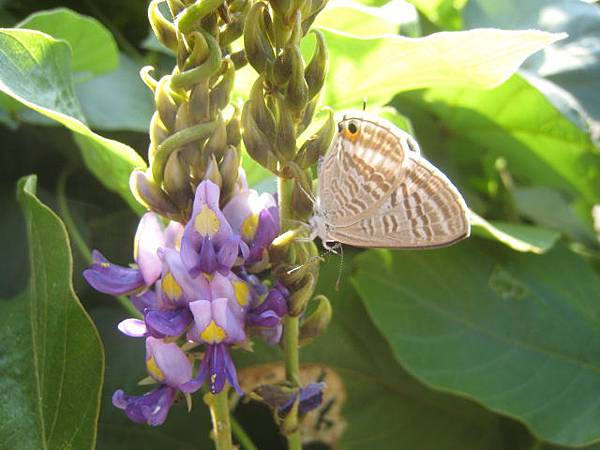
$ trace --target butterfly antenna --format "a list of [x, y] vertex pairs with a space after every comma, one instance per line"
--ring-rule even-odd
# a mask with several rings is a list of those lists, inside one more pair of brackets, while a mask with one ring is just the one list
[[340, 289], [340, 285], [343, 272], [343, 265], [344, 261], [343, 246], [340, 242], [339, 244], [340, 254], [340, 262], [339, 266], [338, 275], [336, 282], [335, 288], [337, 293]]
[[307, 197], [311, 202], [313, 206], [314, 207], [316, 203], [316, 198], [313, 194], [308, 192], [304, 189], [300, 183], [297, 183], [297, 185], [300, 189]]
[[367, 103], [367, 97], [363, 97], [362, 109], [364, 111], [362, 112], [366, 111]]

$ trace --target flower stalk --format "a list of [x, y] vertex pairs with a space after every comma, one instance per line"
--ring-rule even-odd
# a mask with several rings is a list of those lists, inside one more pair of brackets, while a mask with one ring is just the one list
[[213, 428], [213, 438], [215, 442], [216, 450], [235, 450], [232, 443], [231, 432], [232, 430], [230, 420], [228, 396], [228, 389], [226, 388], [216, 394], [205, 394], [204, 399], [205, 402], [210, 409]]

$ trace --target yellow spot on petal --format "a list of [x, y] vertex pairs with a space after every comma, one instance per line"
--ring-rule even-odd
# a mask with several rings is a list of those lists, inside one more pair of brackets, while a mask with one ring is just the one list
[[246, 240], [252, 240], [256, 232], [259, 222], [259, 218], [258, 214], [254, 213], [247, 217], [242, 224], [241, 229], [242, 237]]
[[245, 282], [241, 281], [235, 281], [232, 283], [233, 285], [236, 299], [239, 305], [245, 306], [249, 303], [250, 291], [248, 286]]
[[110, 263], [104, 262], [103, 262], [99, 264], [101, 265], [99, 266], [106, 268], [110, 267]]
[[194, 223], [194, 228], [201, 236], [205, 236], [212, 237], [218, 232], [220, 225], [219, 220], [215, 212], [210, 209], [207, 205], [203, 205], [201, 210], [195, 218]]
[[156, 363], [155, 359], [152, 355], [147, 361], [146, 359], [146, 365], [148, 373], [154, 378], [159, 381], [163, 381], [165, 377], [163, 373]]
[[200, 333], [200, 338], [204, 341], [208, 343], [220, 343], [225, 339], [227, 335], [224, 329], [220, 327], [216, 324], [213, 319], [201, 334]]
[[170, 300], [175, 300], [179, 299], [182, 295], [182, 289], [173, 276], [169, 271], [162, 279], [162, 287], [163, 291], [167, 296]]

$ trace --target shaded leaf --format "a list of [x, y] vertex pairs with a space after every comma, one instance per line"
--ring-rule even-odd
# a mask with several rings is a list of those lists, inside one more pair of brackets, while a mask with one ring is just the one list
[[96, 329], [75, 295], [71, 284], [72, 262], [66, 229], [58, 217], [35, 197], [36, 178], [32, 176], [20, 180], [18, 188], [18, 197], [25, 214], [29, 237], [31, 277], [28, 290], [16, 299], [1, 301], [0, 346], [0, 394], [3, 400], [0, 409], [0, 447], [13, 450], [48, 449], [95, 449], [96, 423], [99, 412], [99, 397], [104, 371], [103, 349]]
[[493, 410], [521, 420], [538, 436], [547, 441], [569, 446], [589, 444], [600, 439], [600, 399], [596, 394], [600, 388], [600, 367], [597, 356], [600, 345], [600, 305], [597, 301], [600, 279], [585, 260], [560, 246], [544, 255], [516, 253], [499, 246], [472, 239], [451, 248], [429, 252], [410, 252], [368, 251], [356, 260], [357, 270], [353, 281], [371, 317], [392, 346], [395, 356], [410, 372], [429, 385], [474, 399]]
[[514, 250], [522, 252], [530, 252], [538, 254], [544, 253], [555, 245], [560, 235], [556, 232], [542, 228], [530, 225], [498, 221], [493, 221], [489, 222], [471, 211], [472, 234], [501, 242]]
[[330, 67], [325, 90], [325, 103], [337, 109], [358, 108], [367, 95], [369, 104], [375, 106], [385, 104], [399, 91], [438, 86], [466, 86], [485, 89], [493, 88], [508, 79], [528, 56], [564, 36], [537, 31], [508, 31], [492, 29], [482, 29], [463, 32], [443, 32], [420, 38], [408, 38], [400, 36], [360, 37], [324, 28], [330, 55]]
[[139, 75], [139, 66], [130, 58], [122, 53], [119, 57], [119, 64], [116, 70], [94, 78], [84, 83], [77, 84], [75, 88], [83, 109], [84, 114], [90, 126], [95, 129], [106, 130], [129, 130], [148, 133], [150, 119], [154, 111], [153, 95], [141, 81]]
[[[525, 2], [513, 0], [499, 2], [492, 0], [471, 0], [464, 11], [465, 27], [509, 27], [513, 29], [525, 29], [534, 28], [552, 32], [566, 32], [569, 36], [562, 41], [558, 42], [526, 61], [523, 68], [553, 82], [575, 96], [600, 129], [600, 62], [600, 9], [597, 5], [578, 0], [533, 0]], [[556, 95], [548, 88], [542, 86], [542, 91], [552, 97]]]
[[110, 71], [116, 68], [118, 64], [118, 48], [111, 34], [97, 19], [79, 14], [67, 8], [58, 8], [56, 9], [36, 12], [25, 19], [16, 26], [19, 28], [36, 30], [65, 41], [70, 45], [72, 52], [72, 71], [77, 72], [89, 72], [95, 75]]
[[[133, 149], [118, 141], [107, 139], [91, 131], [86, 125], [80, 105], [74, 91], [70, 67], [70, 49], [68, 44], [36, 31], [12, 29], [0, 30], [0, 51], [5, 59], [0, 66], [0, 90], [35, 111], [58, 122], [79, 135], [79, 142], [89, 143], [83, 150], [95, 153], [86, 159], [92, 158], [98, 163], [87, 167], [109, 189], [115, 190], [132, 205], [136, 205], [128, 187], [128, 175], [135, 167], [146, 168], [145, 162]], [[115, 179], [115, 173], [122, 178]]]
[[[417, 448], [421, 450], [472, 449], [501, 449], [500, 424], [496, 416], [465, 400], [431, 391], [418, 383], [394, 362], [388, 345], [374, 327], [354, 291], [348, 282], [352, 253], [348, 251], [345, 255], [344, 273], [340, 292], [335, 289], [339, 266], [337, 258], [332, 258], [323, 266], [317, 291], [327, 295], [334, 309], [333, 320], [325, 333], [301, 351], [301, 362], [325, 364], [335, 370], [342, 378], [346, 386], [347, 402], [343, 411], [347, 426], [339, 447], [345, 450], [382, 450], [392, 448]], [[278, 350], [260, 345], [254, 353], [235, 352], [241, 367], [281, 359]]]
[[544, 96], [520, 76], [516, 75], [495, 90], [485, 91], [470, 89], [433, 89], [399, 95], [394, 101], [394, 107], [412, 119], [423, 152], [435, 160], [444, 159], [455, 165], [455, 174], [450, 178], [466, 186], [471, 178], [482, 171], [482, 161], [501, 158], [506, 161], [506, 169], [519, 185], [543, 185], [563, 191], [578, 199], [590, 209], [600, 198], [600, 155], [587, 134], [562, 115]]
[[[575, 209], [569, 204], [568, 200], [557, 191], [543, 187], [523, 187], [521, 188], [515, 188], [512, 192], [516, 209], [518, 210], [521, 215], [547, 228], [559, 231], [573, 239], [584, 243], [588, 245], [597, 245], [597, 240], [595, 235], [590, 226], [580, 219]], [[588, 219], [591, 219], [591, 211], [589, 211]]]

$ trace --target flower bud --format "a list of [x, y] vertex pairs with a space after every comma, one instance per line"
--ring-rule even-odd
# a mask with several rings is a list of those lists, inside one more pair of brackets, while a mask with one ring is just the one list
[[164, 126], [157, 111], [155, 111], [151, 119], [149, 128], [150, 138], [151, 143], [149, 148], [148, 157], [151, 164], [159, 145], [169, 136], [169, 132]]
[[147, 174], [140, 170], [135, 170], [131, 173], [130, 180], [130, 190], [138, 202], [148, 208], [162, 215], [169, 217], [178, 217], [179, 211], [177, 207], [152, 179]]
[[240, 153], [239, 149], [231, 145], [228, 145], [227, 149], [219, 166], [219, 170], [222, 177], [221, 202], [226, 203], [227, 199], [231, 194], [234, 188], [238, 178], [238, 174], [240, 163]]
[[275, 55], [268, 36], [268, 26], [270, 26], [270, 18], [267, 5], [259, 1], [253, 5], [247, 15], [244, 30], [244, 45], [247, 58], [250, 63], [258, 73], [265, 73], [268, 67], [272, 66], [275, 59]]
[[320, 295], [313, 298], [310, 302], [318, 302], [316, 307], [303, 321], [300, 327], [300, 345], [304, 346], [308, 344], [316, 337], [320, 336], [327, 329], [332, 317], [332, 308], [330, 302], [327, 297]]
[[174, 25], [164, 17], [160, 11], [159, 7], [160, 0], [152, 0], [148, 9], [148, 17], [153, 31], [161, 43], [174, 52], [177, 52], [178, 41], [177, 40], [176, 31]]
[[297, 127], [297, 133], [298, 135], [304, 132], [308, 127], [311, 123], [316, 109], [317, 103], [318, 105], [319, 96], [317, 95], [310, 101], [308, 103], [304, 110], [303, 109], [302, 115]]
[[265, 102], [263, 83], [263, 78], [259, 77], [255, 82], [252, 87], [249, 98], [251, 107], [250, 111], [254, 120], [262, 132], [264, 134], [274, 141], [277, 133], [276, 128], [276, 124], [274, 115]]
[[172, 16], [175, 17], [182, 11], [185, 7], [184, 3], [180, 0], [167, 0], [167, 3]]
[[287, 87], [287, 92], [286, 99], [288, 105], [295, 117], [300, 117], [302, 111], [305, 107], [309, 99], [309, 91], [307, 83], [304, 77], [304, 64], [299, 46], [296, 45], [290, 49], [290, 62], [292, 70]]
[[278, 16], [285, 17], [289, 16], [293, 5], [291, 0], [269, 0], [269, 4], [270, 4], [273, 10]]
[[238, 147], [241, 141], [239, 113], [236, 109], [236, 112], [226, 125], [227, 143], [230, 146]]
[[233, 63], [236, 70], [238, 70], [244, 67], [248, 62], [246, 55], [244, 50], [240, 50], [229, 55]]
[[195, 121], [202, 122], [210, 119], [210, 103], [209, 80], [205, 78], [194, 86], [191, 92], [188, 104], [188, 110], [193, 117]]
[[316, 277], [311, 273], [307, 273], [303, 278], [298, 289], [292, 292], [288, 300], [288, 308], [290, 316], [299, 316], [305, 311], [307, 303], [312, 296], [313, 295], [316, 283]]
[[227, 59], [225, 61], [226, 67], [221, 79], [212, 89], [210, 93], [210, 108], [211, 116], [216, 114], [217, 110], [222, 110], [229, 104], [230, 96], [234, 86], [235, 68], [231, 60]]
[[[186, 63], [182, 72], [173, 74], [171, 83], [174, 88], [181, 89], [189, 89], [199, 82], [208, 78], [220, 69], [222, 62], [222, 54], [218, 43], [214, 37], [205, 31], [193, 33], [195, 37], [194, 42], [200, 42], [205, 41], [208, 46], [208, 54], [199, 65], [191, 68], [186, 68], [198, 62], [195, 60], [200, 58], [197, 54], [196, 49], [201, 48], [196, 45]], [[199, 44], [203, 51], [204, 51], [203, 44]]]
[[222, 183], [222, 179], [217, 162], [215, 158], [214, 154], [210, 156], [210, 157], [204, 177], [204, 180], [209, 180], [216, 184], [217, 186], [221, 187]]
[[231, 44], [241, 36], [243, 31], [242, 23], [238, 20], [231, 23], [226, 26], [220, 35], [220, 44], [223, 48]]
[[313, 135], [304, 142], [299, 151], [295, 159], [295, 162], [304, 169], [308, 168], [317, 162], [321, 156], [324, 156], [330, 145], [335, 132], [335, 123], [332, 109], [328, 109], [329, 116], [321, 128]]
[[275, 102], [277, 106], [278, 114], [278, 118], [275, 147], [275, 153], [279, 156], [280, 160], [288, 161], [294, 158], [296, 151], [296, 136], [294, 122], [290, 109], [286, 101], [279, 95], [275, 97]]
[[220, 113], [216, 121], [216, 125], [214, 130], [212, 134], [209, 138], [203, 150], [205, 157], [207, 158], [212, 154], [218, 161], [222, 158], [225, 152], [227, 144], [227, 137], [225, 124], [223, 119]]
[[178, 106], [171, 95], [170, 84], [171, 76], [164, 76], [159, 81], [155, 91], [155, 105], [161, 121], [166, 129], [170, 132], [174, 131], [175, 119], [178, 108]]
[[308, 86], [308, 99], [311, 100], [319, 93], [324, 83], [326, 71], [328, 56], [327, 48], [323, 34], [317, 30], [311, 30], [315, 34], [316, 40], [315, 50], [311, 59], [304, 72], [304, 76]]
[[253, 107], [253, 101], [249, 100], [244, 105], [241, 118], [242, 130], [242, 137], [248, 154], [256, 161], [264, 167], [272, 171], [276, 170], [276, 160], [273, 149], [273, 140], [266, 136], [259, 127], [255, 121], [251, 111]]
[[163, 182], [165, 191], [169, 197], [181, 212], [189, 209], [193, 196], [190, 184], [189, 175], [179, 156], [179, 151], [170, 155], [166, 163]]
[[323, 9], [326, 5], [328, 0], [307, 0], [302, 3], [302, 29], [304, 34], [306, 34], [310, 28], [316, 17]]

